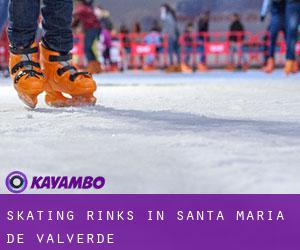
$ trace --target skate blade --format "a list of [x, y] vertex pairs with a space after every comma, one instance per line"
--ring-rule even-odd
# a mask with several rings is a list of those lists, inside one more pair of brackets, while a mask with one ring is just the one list
[[74, 96], [71, 98], [63, 97], [62, 99], [61, 97], [56, 99], [52, 97], [50, 98], [46, 96], [46, 104], [51, 107], [58, 108], [77, 107], [82, 107], [95, 106], [97, 99], [93, 96], [86, 97], [82, 96]]
[[79, 96], [74, 97], [73, 95], [72, 101], [73, 105], [71, 106], [78, 107], [84, 107], [95, 106], [95, 105], [97, 101], [97, 99], [93, 96], [86, 97], [82, 96], [78, 97]]
[[67, 102], [68, 103], [64, 102], [46, 102], [47, 105], [54, 108], [63, 108], [72, 107], [73, 105], [71, 103]]
[[71, 107], [72, 105], [72, 99], [70, 98], [68, 98], [62, 95], [62, 93], [58, 92], [46, 92], [45, 101], [48, 106], [56, 108], [60, 108]]
[[46, 99], [45, 101], [48, 106], [56, 108], [63, 108], [70, 107], [74, 106], [71, 104], [73, 104], [72, 99], [66, 98], [64, 99], [51, 100], [51, 101]]

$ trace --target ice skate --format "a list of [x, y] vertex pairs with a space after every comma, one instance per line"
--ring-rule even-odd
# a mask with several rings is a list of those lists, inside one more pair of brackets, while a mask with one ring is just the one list
[[262, 70], [266, 73], [272, 73], [274, 71], [275, 67], [275, 60], [273, 58], [269, 58], [267, 61], [267, 63], [265, 67], [264, 66]]
[[207, 66], [203, 63], [200, 63], [198, 66], [198, 71], [201, 72], [207, 72], [208, 70]]
[[181, 64], [181, 69], [183, 73], [192, 73], [193, 71], [193, 70], [189, 65], [185, 64]]
[[155, 67], [152, 65], [144, 65], [143, 67], [143, 71], [148, 72], [155, 71]]
[[176, 72], [176, 65], [170, 65], [166, 68], [166, 72], [168, 73], [172, 73]]
[[[71, 54], [62, 54], [58, 52], [50, 50], [42, 44], [40, 45], [41, 57], [41, 63], [42, 69], [45, 75], [46, 81], [45, 89], [46, 93], [45, 102], [50, 106], [58, 107], [79, 106], [88, 106], [95, 105], [96, 99], [93, 94], [96, 90], [96, 84], [92, 77], [90, 73], [86, 72], [78, 72], [76, 68], [71, 64]], [[67, 98], [62, 94], [67, 94], [71, 96], [71, 98]]]
[[249, 65], [247, 63], [243, 63], [245, 64], [242, 64], [241, 69], [242, 67], [242, 71], [248, 71], [249, 69]]
[[10, 57], [9, 68], [11, 77], [14, 82], [14, 86], [17, 92], [19, 97], [27, 106], [31, 108], [35, 108], [37, 104], [37, 99], [38, 95], [44, 91], [44, 87], [45, 79], [38, 62], [38, 47], [33, 43], [31, 47], [25, 48], [16, 48], [10, 47]]
[[287, 60], [284, 68], [284, 71], [286, 75], [289, 75], [293, 73], [298, 73], [294, 71], [297, 69], [296, 68], [295, 64], [297, 63], [293, 60]]
[[95, 61], [91, 61], [88, 63], [87, 70], [88, 72], [92, 74], [98, 74], [102, 72], [102, 68], [100, 63], [98, 61], [94, 60]]
[[230, 63], [231, 64], [228, 64], [225, 68], [225, 70], [232, 72], [233, 71], [236, 69], [234, 65]]

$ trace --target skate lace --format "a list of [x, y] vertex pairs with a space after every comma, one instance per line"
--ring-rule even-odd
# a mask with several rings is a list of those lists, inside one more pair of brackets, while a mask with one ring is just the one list
[[16, 64], [12, 67], [11, 72], [12, 75], [16, 73], [21, 69], [25, 69], [21, 71], [15, 76], [14, 83], [17, 84], [20, 79], [24, 76], [26, 76], [26, 78], [33, 77], [39, 78], [40, 77], [44, 77], [43, 73], [38, 71], [34, 69], [34, 67], [39, 69], [41, 68], [39, 63], [32, 61], [31, 57], [31, 53], [32, 54], [39, 52], [37, 47], [29, 48], [18, 48], [10, 47], [10, 52], [16, 55], [22, 55], [23, 60]]
[[68, 53], [70, 54], [62, 55], [50, 55], [49, 57], [49, 61], [52, 62], [58, 62], [64, 67], [62, 67], [57, 70], [57, 74], [60, 76], [69, 71], [70, 72], [70, 76], [69, 77], [70, 81], [75, 81], [77, 77], [83, 75], [81, 76], [91, 77], [91, 74], [88, 72], [79, 72], [76, 67], [75, 67], [68, 62], [72, 59], [72, 54]]

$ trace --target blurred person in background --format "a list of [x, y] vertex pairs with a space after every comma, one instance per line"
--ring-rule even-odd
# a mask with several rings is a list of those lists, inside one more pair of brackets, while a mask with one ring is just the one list
[[[4, 40], [7, 41], [7, 37], [5, 36], [4, 35], [4, 27], [7, 21], [8, 11], [8, 0], [0, 0], [0, 40]], [[6, 58], [0, 58], [0, 70], [1, 70], [4, 77], [8, 77], [9, 75], [8, 67]]]
[[132, 32], [135, 33], [140, 34], [141, 32], [141, 26], [140, 22], [134, 22], [132, 25]]
[[150, 45], [154, 45], [155, 47], [155, 54], [157, 55], [147, 55], [145, 59], [145, 64], [142, 70], [149, 71], [155, 70], [155, 61], [159, 61], [159, 56], [162, 51], [162, 41], [160, 31], [161, 33], [161, 29], [158, 22], [156, 21], [154, 21], [151, 28], [150, 32], [144, 37], [145, 44]]
[[140, 22], [134, 22], [132, 26], [132, 33], [137, 36], [133, 37], [134, 41], [138, 43], [140, 43], [142, 41], [142, 37], [141, 36], [142, 30]]
[[128, 26], [126, 24], [122, 24], [119, 29], [119, 32], [121, 36], [123, 44], [124, 44], [124, 48], [128, 48], [128, 53], [130, 53], [130, 41], [129, 36], [128, 38], [130, 32]]
[[[130, 41], [131, 45], [136, 45], [141, 44], [144, 42], [143, 37], [142, 30], [140, 22], [134, 22], [132, 26], [132, 32], [130, 35]], [[139, 55], [137, 55], [131, 57], [131, 64], [136, 70], [136, 68], [141, 69], [143, 65], [143, 56]]]
[[116, 72], [124, 69], [122, 64], [121, 51], [121, 44], [120, 37], [118, 34], [117, 30], [113, 28], [111, 32], [111, 39], [110, 58], [111, 64], [110, 71], [112, 72]]
[[165, 68], [164, 55], [164, 40], [162, 34], [162, 28], [158, 19], [155, 19], [152, 25], [152, 31], [157, 33], [158, 36], [159, 34], [159, 39], [157, 43], [156, 44], [156, 55], [157, 63], [159, 64], [155, 65], [160, 69], [164, 69]]
[[[174, 9], [167, 3], [164, 4], [160, 6], [160, 15], [162, 23], [162, 34], [167, 35], [168, 37], [168, 46], [169, 62], [169, 66], [167, 69], [168, 72], [172, 72], [181, 71], [180, 65], [181, 63], [180, 52], [180, 48], [178, 40], [179, 38], [179, 32], [176, 13]], [[176, 56], [177, 62], [177, 66], [174, 62], [174, 53]]]
[[269, 12], [270, 9], [271, 15], [271, 21], [268, 30], [270, 39], [268, 39], [269, 43], [269, 46], [267, 56], [267, 62], [265, 67], [263, 67], [263, 71], [267, 73], [271, 73], [274, 71], [275, 67], [275, 55], [278, 35], [280, 31], [286, 32], [285, 31], [285, 13], [286, 5], [285, 0], [264, 0], [261, 12], [261, 21], [264, 21], [268, 12]]
[[131, 45], [130, 36], [129, 38], [130, 32], [128, 27], [126, 24], [122, 24], [120, 27], [119, 32], [121, 43], [123, 49], [122, 54], [124, 55], [123, 58], [123, 70], [127, 70], [129, 68], [129, 64], [131, 52]]
[[75, 9], [73, 15], [73, 27], [80, 25], [82, 26], [84, 35], [84, 49], [87, 61], [88, 61], [87, 69], [90, 73], [95, 74], [101, 72], [101, 66], [98, 60], [97, 61], [97, 56], [93, 50], [93, 45], [95, 41], [99, 39], [100, 31], [100, 23], [95, 14], [94, 13], [93, 0], [77, 0], [76, 2]]
[[197, 24], [198, 25], [199, 39], [198, 41], [200, 45], [198, 49], [199, 49], [200, 55], [200, 61], [198, 66], [198, 70], [201, 72], [206, 72], [207, 70], [205, 49], [205, 42], [209, 41], [208, 40], [208, 36], [207, 35], [209, 31], [210, 13], [210, 11], [206, 11], [205, 13], [201, 14]]
[[7, 21], [8, 11], [8, 0], [0, 0], [0, 37], [1, 39], [1, 35], [3, 30], [4, 25]]
[[263, 70], [267, 65], [269, 57], [268, 55], [269, 51], [270, 37], [269, 32], [268, 32], [270, 29], [270, 24], [267, 29], [267, 32], [263, 35], [262, 39], [263, 43], [262, 49], [263, 55]]
[[193, 44], [194, 40], [193, 38], [194, 30], [194, 26], [192, 22], [188, 22], [186, 26], [183, 34], [182, 37], [184, 45], [184, 47], [182, 48], [184, 52], [184, 61], [181, 65], [182, 72], [188, 73], [192, 73], [193, 71], [192, 67], [190, 66], [191, 62], [191, 58], [193, 54]]
[[[230, 43], [230, 63], [227, 67], [227, 70], [233, 70], [237, 68], [241, 68], [243, 70], [247, 70], [248, 68], [247, 62], [243, 52], [243, 43], [245, 36], [245, 31], [244, 26], [241, 21], [240, 15], [236, 13], [233, 13], [231, 19], [232, 17], [232, 22], [229, 29], [230, 33], [229, 39]], [[236, 54], [238, 58], [238, 62], [236, 65], [235, 60]]]
[[84, 36], [81, 25], [79, 24], [72, 28], [73, 34], [73, 48], [72, 52], [73, 56], [72, 60], [74, 65], [78, 68], [82, 69], [83, 71], [86, 67], [86, 62], [84, 50]]
[[287, 49], [286, 56], [286, 64], [284, 70], [286, 74], [297, 73], [298, 71], [298, 63], [296, 60], [296, 47], [298, 32], [298, 28], [300, 21], [300, 0], [286, 0], [286, 10], [285, 8], [286, 14], [285, 13], [286, 18], [285, 22], [286, 28], [286, 45]]
[[100, 23], [102, 28], [103, 28], [109, 31], [112, 31], [113, 27], [113, 23], [111, 19], [110, 12], [102, 7], [103, 6], [97, 5], [96, 5], [94, 9], [94, 12]]
[[103, 62], [105, 70], [110, 71], [111, 65], [111, 57], [110, 53], [112, 45], [112, 40], [111, 33], [110, 31], [106, 29], [101, 27], [99, 41], [100, 49], [98, 45], [98, 52], [99, 50], [102, 54]]

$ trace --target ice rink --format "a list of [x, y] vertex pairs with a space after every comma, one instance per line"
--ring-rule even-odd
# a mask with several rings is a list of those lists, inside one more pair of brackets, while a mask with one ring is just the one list
[[[50, 108], [45, 105], [42, 96], [37, 110], [27, 110], [18, 99], [9, 79], [0, 79], [0, 180], [3, 184], [6, 176], [12, 170], [21, 170], [29, 176], [44, 175], [92, 176], [103, 175], [107, 181], [103, 193], [269, 193], [300, 193], [300, 74], [286, 78], [281, 71], [268, 75], [254, 71], [246, 73], [230, 73], [218, 71], [205, 74], [165, 74], [157, 72], [146, 74], [139, 73], [109, 74], [96, 76], [99, 89], [97, 93], [98, 105], [91, 108], [70, 108], [60, 109]], [[1, 184], [1, 193], [6, 193]]]

